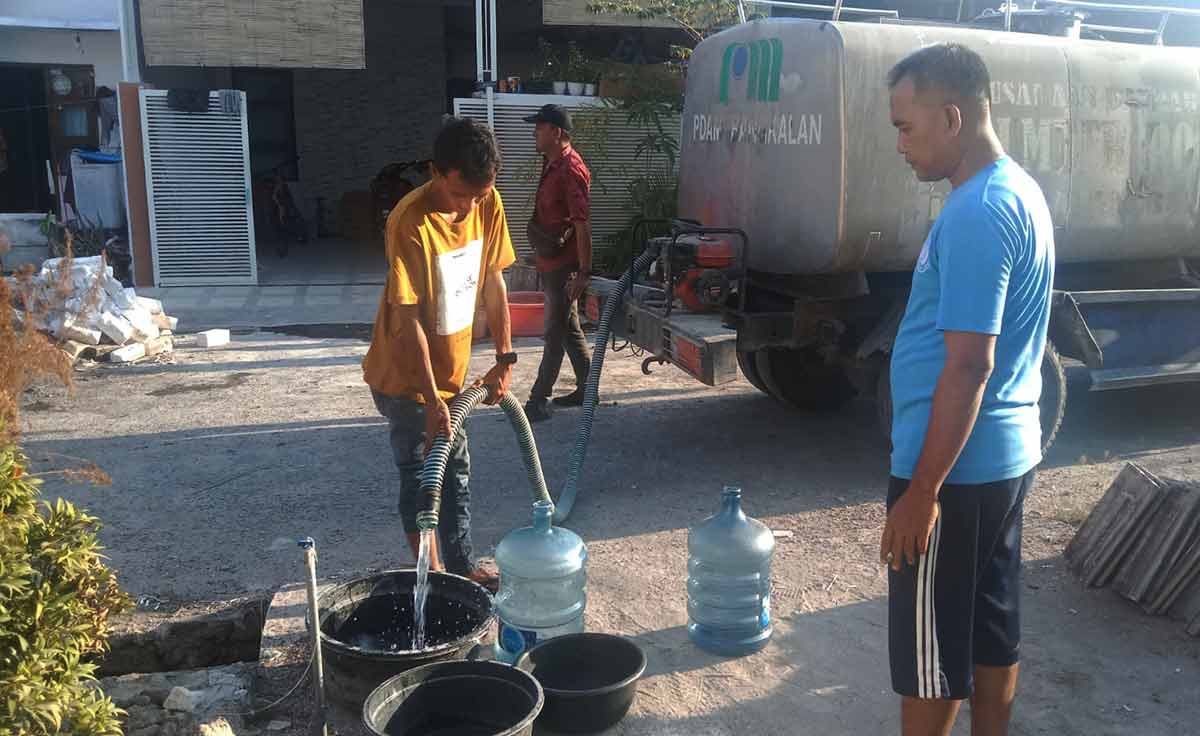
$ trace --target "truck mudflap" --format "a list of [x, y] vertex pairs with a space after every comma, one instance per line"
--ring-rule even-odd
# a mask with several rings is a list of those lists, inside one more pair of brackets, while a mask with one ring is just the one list
[[[669, 316], [664, 316], [664, 310], [654, 305], [655, 300], [665, 296], [661, 290], [638, 285], [625, 297], [620, 317], [612, 321], [612, 330], [615, 337], [625, 340], [647, 352], [649, 356], [643, 368], [648, 372], [649, 364], [656, 361], [671, 363], [706, 385], [716, 386], [734, 381], [738, 378], [736, 351], [737, 335], [735, 330], [724, 325], [720, 314], [698, 314], [673, 310]], [[597, 322], [606, 297], [615, 287], [616, 281], [594, 277], [590, 283], [585, 298], [585, 313], [591, 321]]]
[[1062, 353], [1083, 362], [1091, 372], [1091, 390], [1108, 390], [1163, 383], [1200, 381], [1200, 289], [1140, 290], [1055, 292], [1051, 336]]

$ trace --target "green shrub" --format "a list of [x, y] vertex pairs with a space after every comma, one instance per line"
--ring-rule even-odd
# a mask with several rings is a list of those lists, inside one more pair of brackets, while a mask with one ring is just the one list
[[108, 616], [128, 606], [128, 599], [119, 591], [114, 573], [105, 566], [96, 537], [99, 522], [60, 498], [53, 505], [39, 500], [39, 480], [25, 475], [25, 459], [13, 445], [0, 450], [0, 734], [120, 734], [119, 709], [91, 683], [96, 665], [87, 661], [107, 651]]

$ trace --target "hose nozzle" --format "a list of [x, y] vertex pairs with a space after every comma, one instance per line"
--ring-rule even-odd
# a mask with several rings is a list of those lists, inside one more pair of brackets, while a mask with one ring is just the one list
[[434, 511], [421, 511], [417, 513], [416, 522], [418, 530], [422, 530], [436, 529], [438, 526], [438, 512]]

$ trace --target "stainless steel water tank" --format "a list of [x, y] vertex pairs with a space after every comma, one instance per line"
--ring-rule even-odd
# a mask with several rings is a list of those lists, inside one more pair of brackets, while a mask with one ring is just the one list
[[741, 227], [750, 235], [749, 263], [752, 269], [781, 274], [910, 270], [950, 188], [919, 183], [897, 150], [885, 79], [893, 63], [926, 44], [958, 41], [980, 52], [992, 74], [993, 123], [1008, 152], [1040, 181], [1055, 218], [1058, 259], [1063, 263], [1200, 256], [1197, 216], [1200, 199], [1200, 49], [1088, 41], [963, 28], [772, 19], [739, 25], [703, 41], [690, 61], [681, 145], [680, 214], [714, 226]]

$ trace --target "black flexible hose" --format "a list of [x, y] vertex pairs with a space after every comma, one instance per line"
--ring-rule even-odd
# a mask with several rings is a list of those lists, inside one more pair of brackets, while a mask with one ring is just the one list
[[591, 366], [585, 387], [582, 413], [577, 430], [576, 441], [571, 456], [567, 480], [555, 508], [554, 522], [560, 524], [568, 518], [576, 501], [579, 479], [586, 456], [598, 400], [598, 392], [603, 364], [611, 331], [612, 320], [622, 305], [624, 296], [632, 284], [635, 275], [647, 268], [656, 256], [657, 251], [647, 248], [634, 262], [629, 271], [624, 274], [606, 298], [599, 320], [594, 340]]
[[[465, 419], [488, 395], [488, 389], [483, 386], [467, 388], [449, 402], [451, 430], [450, 436], [439, 435], [434, 440], [424, 462], [421, 474], [420, 505], [416, 520], [419, 529], [430, 529], [437, 526], [440, 512], [441, 492], [453, 438], [457, 436]], [[520, 402], [509, 392], [501, 399], [500, 406], [508, 417], [516, 435], [534, 499], [552, 502], [545, 483], [533, 434]]]
[[[657, 255], [655, 249], [647, 249], [634, 262], [606, 298], [594, 337], [592, 363], [584, 389], [584, 399], [574, 447], [572, 451], [566, 483], [555, 507], [553, 521], [560, 524], [569, 517], [577, 497], [579, 479], [586, 456], [596, 410], [601, 373], [611, 331], [612, 320], [619, 310], [636, 274], [647, 268]], [[465, 419], [488, 395], [486, 387], [478, 386], [464, 390], [449, 402], [451, 432], [449, 437], [441, 435], [435, 438], [421, 471], [420, 505], [416, 521], [419, 529], [431, 529], [438, 525], [442, 487], [453, 438], [457, 436]], [[534, 500], [552, 502], [544, 478], [533, 434], [520, 402], [509, 392], [499, 404], [508, 417], [518, 440]]]

